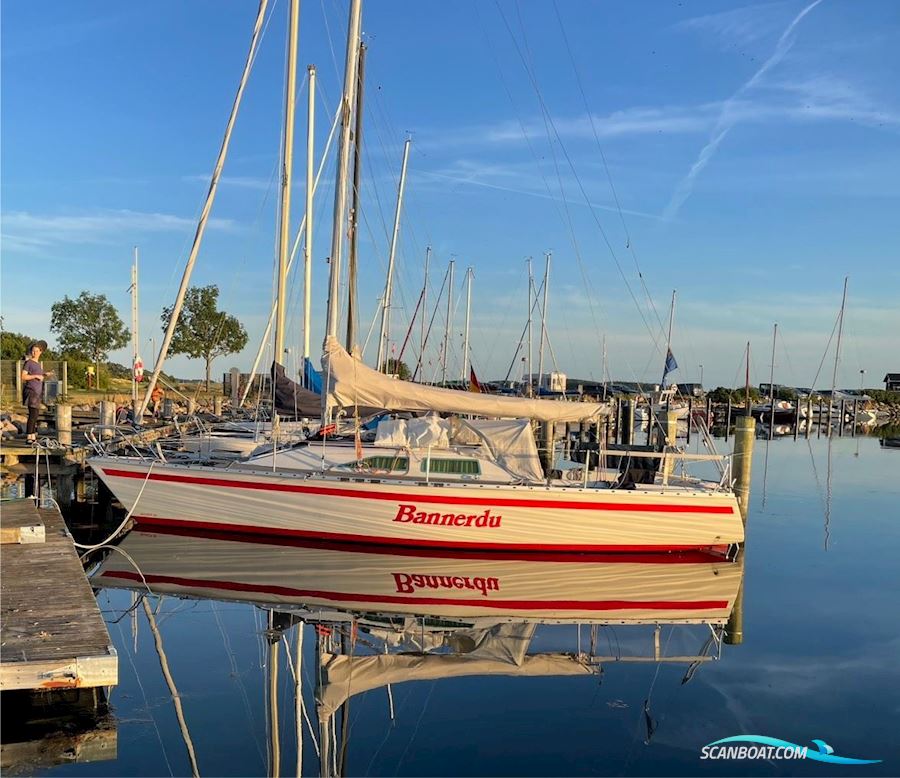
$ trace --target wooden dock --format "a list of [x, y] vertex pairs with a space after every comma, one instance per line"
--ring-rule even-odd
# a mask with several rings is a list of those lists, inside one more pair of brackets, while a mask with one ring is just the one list
[[[45, 690], [111, 686], [118, 682], [118, 659], [91, 587], [87, 580], [72, 539], [57, 508], [38, 509], [30, 498], [0, 503], [0, 526], [3, 541], [0, 559], [0, 690], [26, 689]], [[43, 527], [44, 542], [34, 540], [40, 533], [38, 527]], [[21, 528], [30, 528], [23, 536]]]

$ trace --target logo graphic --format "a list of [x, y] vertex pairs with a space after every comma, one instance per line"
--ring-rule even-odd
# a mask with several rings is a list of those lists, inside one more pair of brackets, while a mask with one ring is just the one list
[[[701, 750], [701, 759], [807, 759], [834, 764], [851, 765], [876, 764], [882, 761], [838, 756], [834, 754], [834, 750], [827, 742], [817, 739], [811, 741], [818, 749], [814, 751], [807, 746], [803, 746], [779, 739], [760, 735], [741, 735], [724, 738], [704, 746]], [[749, 743], [755, 745], [745, 746], [725, 746], [729, 743]]]

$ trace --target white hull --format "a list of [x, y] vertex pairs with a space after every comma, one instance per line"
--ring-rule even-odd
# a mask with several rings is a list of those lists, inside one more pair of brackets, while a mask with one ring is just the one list
[[308, 542], [251, 542], [238, 536], [204, 536], [134, 531], [120, 545], [134, 563], [121, 554], [111, 554], [91, 581], [96, 586], [144, 589], [145, 582], [154, 593], [209, 599], [248, 601], [276, 607], [333, 608], [350, 611], [466, 618], [507, 618], [564, 621], [588, 620], [594, 623], [725, 623], [734, 605], [742, 578], [743, 564], [701, 554], [677, 555], [601, 555], [587, 559], [550, 554], [519, 561], [500, 554], [464, 554], [349, 550]]
[[123, 458], [94, 458], [90, 465], [139, 524], [298, 537], [332, 541], [417, 547], [517, 551], [602, 552], [658, 551], [723, 548], [744, 540], [742, 517], [733, 492], [644, 486], [634, 490], [596, 488], [474, 484], [427, 484], [423, 481], [298, 474], [166, 464]]

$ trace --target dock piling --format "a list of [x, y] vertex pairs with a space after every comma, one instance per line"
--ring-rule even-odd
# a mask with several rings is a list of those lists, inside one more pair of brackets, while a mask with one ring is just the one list
[[224, 398], [221, 396], [215, 396], [213, 403], [214, 416], [221, 417], [223, 412], [223, 404]]
[[113, 437], [114, 431], [116, 407], [114, 402], [105, 400], [101, 400], [99, 407], [99, 423], [102, 427], [101, 432], [101, 439], [107, 440]]
[[58, 442], [62, 445], [68, 446], [72, 446], [72, 406], [64, 403], [59, 403], [56, 407], [56, 425]]
[[754, 447], [756, 421], [752, 416], [741, 416], [737, 418], [735, 425], [735, 439], [733, 457], [733, 477], [735, 481], [735, 491], [742, 514], [742, 520], [746, 525], [749, 505], [752, 465], [753, 445]]

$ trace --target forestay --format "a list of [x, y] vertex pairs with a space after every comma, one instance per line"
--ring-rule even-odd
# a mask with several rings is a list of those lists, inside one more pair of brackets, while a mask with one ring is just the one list
[[526, 418], [547, 422], [577, 422], [599, 418], [609, 412], [607, 407], [601, 404], [508, 397], [428, 386], [400, 380], [376, 371], [349, 354], [336, 339], [330, 337], [326, 339], [323, 357], [323, 375], [329, 386], [328, 403], [331, 407], [350, 408], [357, 406], [369, 406], [395, 411], [428, 411], [474, 415], [492, 418]]

